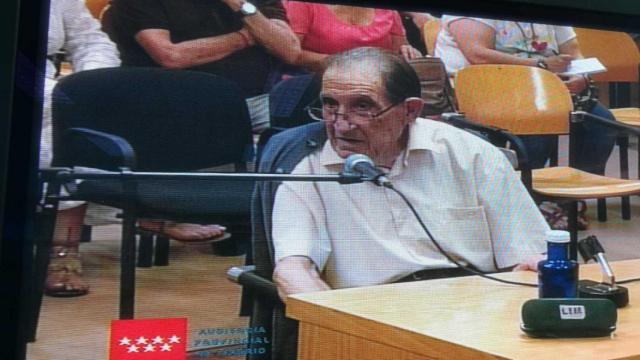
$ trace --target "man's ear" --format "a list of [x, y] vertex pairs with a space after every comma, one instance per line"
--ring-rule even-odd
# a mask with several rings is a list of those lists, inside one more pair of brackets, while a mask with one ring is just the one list
[[416, 118], [420, 116], [424, 105], [424, 101], [420, 98], [416, 97], [413, 97], [405, 99], [404, 104], [404, 108], [406, 117], [408, 118], [409, 122], [413, 122]]

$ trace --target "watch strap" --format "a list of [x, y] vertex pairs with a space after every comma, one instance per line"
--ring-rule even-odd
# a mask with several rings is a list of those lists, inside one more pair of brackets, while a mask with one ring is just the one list
[[544, 59], [541, 58], [537, 60], [536, 65], [538, 67], [543, 69], [548, 70], [548, 65]]

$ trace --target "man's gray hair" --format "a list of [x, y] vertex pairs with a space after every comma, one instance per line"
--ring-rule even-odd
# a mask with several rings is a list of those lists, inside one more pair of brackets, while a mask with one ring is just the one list
[[355, 64], [373, 63], [377, 65], [381, 75], [387, 97], [392, 103], [398, 103], [408, 98], [421, 96], [421, 88], [418, 76], [413, 68], [405, 61], [403, 57], [390, 51], [374, 47], [360, 47], [343, 52], [332, 56], [327, 60], [326, 69], [334, 67], [349, 67]]

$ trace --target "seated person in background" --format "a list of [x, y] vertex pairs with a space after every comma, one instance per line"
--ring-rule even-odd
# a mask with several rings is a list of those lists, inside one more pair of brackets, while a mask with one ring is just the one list
[[[39, 167], [50, 167], [52, 158], [52, 93], [57, 82], [55, 65], [51, 58], [64, 49], [66, 58], [71, 64], [74, 72], [109, 67], [116, 67], [121, 64], [116, 47], [100, 29], [100, 23], [88, 12], [83, 0], [52, 0], [50, 5], [46, 71], [45, 78], [42, 131], [41, 135]], [[52, 252], [45, 285], [45, 294], [60, 296], [75, 296], [88, 293], [89, 285], [81, 278], [82, 270], [79, 254], [79, 244], [83, 220], [87, 205], [81, 202], [60, 202], [52, 245]]]
[[[63, 49], [67, 60], [71, 63], [73, 72], [109, 67], [118, 67], [120, 63], [119, 54], [115, 44], [100, 29], [100, 23], [90, 14], [83, 0], [52, 0], [50, 6], [46, 72], [44, 94], [43, 119], [41, 138], [39, 166], [43, 168], [51, 166], [52, 156], [52, 92], [57, 82], [55, 65], [52, 58]], [[82, 264], [80, 259], [79, 246], [83, 222], [88, 208], [93, 211], [94, 218], [99, 217], [95, 222], [103, 224], [107, 217], [103, 212], [110, 208], [74, 201], [60, 202], [52, 243], [52, 252], [44, 291], [47, 295], [64, 297], [85, 295], [89, 290], [89, 286], [82, 278]], [[140, 221], [140, 227], [161, 233], [175, 239], [186, 241], [199, 241], [224, 235], [225, 228], [217, 225], [207, 225], [172, 223], [161, 221]]]
[[[575, 33], [571, 27], [475, 18], [469, 18], [445, 15], [442, 19], [443, 27], [438, 37], [435, 55], [442, 59], [449, 73], [453, 75], [460, 69], [473, 64], [511, 64], [542, 67], [556, 73], [564, 73], [572, 59], [582, 58]], [[615, 145], [616, 131], [591, 122], [583, 122], [578, 126], [576, 168], [596, 174], [603, 175], [607, 161]], [[534, 169], [544, 167], [551, 154], [555, 137], [543, 136], [527, 136], [522, 138], [528, 151], [531, 165]], [[590, 81], [586, 75], [561, 76], [572, 96], [581, 94], [588, 88]], [[614, 115], [599, 102], [593, 101], [583, 109], [595, 115], [614, 120]], [[585, 229], [588, 223], [585, 215], [586, 205], [583, 201], [580, 211], [580, 226]], [[549, 219], [560, 219], [556, 214], [549, 214]], [[556, 206], [555, 211], [562, 211]]]
[[[422, 108], [419, 79], [413, 68], [398, 55], [376, 48], [359, 48], [331, 57], [322, 79], [322, 89], [315, 113], [325, 121], [328, 140], [298, 164], [292, 173], [305, 174], [334, 174], [342, 171], [345, 158], [356, 153], [368, 155], [379, 168], [388, 170], [387, 176], [412, 202], [441, 246], [462, 263], [484, 271], [498, 271], [513, 267], [519, 270], [533, 270], [544, 249], [544, 237], [548, 227], [508, 160], [497, 148], [472, 134], [439, 122], [417, 118]], [[283, 182], [276, 194], [273, 211], [272, 232], [276, 264], [273, 277], [282, 298], [294, 293], [388, 283], [400, 280], [418, 271], [431, 270], [431, 276], [463, 275], [458, 269], [436, 250], [408, 208], [397, 194], [369, 182], [346, 186], [332, 183]]]
[[[316, 99], [320, 87], [319, 78], [314, 74], [323, 71], [325, 61], [330, 55], [354, 48], [366, 46], [377, 47], [402, 54], [407, 59], [422, 57], [420, 52], [408, 44], [401, 17], [398, 12], [391, 10], [349, 6], [317, 4], [294, 1], [284, 1], [291, 27], [300, 40], [302, 51], [294, 66], [284, 66], [272, 75], [271, 81], [279, 84], [270, 95], [271, 126], [282, 127], [291, 127], [313, 121], [303, 109], [309, 104], [309, 98]], [[292, 77], [297, 77], [289, 81], [282, 81]]]
[[144, 66], [194, 70], [222, 76], [238, 84], [245, 92], [247, 98], [262, 94], [273, 60], [271, 55], [286, 62], [293, 62], [299, 55], [299, 42], [287, 24], [285, 12], [279, 0], [256, 0], [252, 3], [242, 0], [214, 0], [210, 1], [190, 0], [175, 1], [169, 0], [115, 0], [112, 5], [109, 27], [121, 53], [124, 66]]
[[422, 57], [420, 52], [408, 44], [400, 15], [395, 11], [391, 10], [339, 5], [331, 5], [308, 3], [293, 1], [285, 1], [285, 5], [290, 23], [293, 30], [300, 39], [302, 50], [301, 56], [297, 59], [296, 64], [313, 71], [321, 71], [324, 67], [324, 62], [330, 55], [354, 48], [366, 46], [377, 47], [400, 53], [407, 59]]
[[[511, 64], [543, 67], [555, 73], [562, 73], [566, 70], [571, 60], [582, 58], [575, 33], [571, 27], [462, 17], [443, 16], [443, 28], [439, 35], [436, 53], [444, 62], [448, 72], [452, 74], [471, 64]], [[614, 146], [616, 133], [596, 124], [585, 122], [582, 126], [576, 168], [598, 174], [604, 174], [606, 162]], [[528, 149], [534, 169], [543, 167], [550, 156], [551, 142], [555, 140], [549, 137], [534, 136], [523, 138]], [[588, 77], [577, 75], [572, 76], [561, 76], [570, 92], [575, 95], [583, 92], [589, 85]], [[595, 115], [615, 120], [612, 114], [601, 103], [595, 103], [589, 111]]]

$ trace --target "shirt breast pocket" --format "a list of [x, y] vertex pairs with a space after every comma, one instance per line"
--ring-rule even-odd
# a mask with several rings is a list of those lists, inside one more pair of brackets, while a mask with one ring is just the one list
[[[487, 251], [492, 252], [491, 245], [491, 236], [484, 206], [475, 207], [457, 207], [437, 208], [420, 211], [420, 215], [437, 242], [448, 252], [454, 255], [466, 257], [478, 252], [486, 253]], [[429, 239], [426, 234], [411, 212], [408, 212], [404, 217], [404, 221], [399, 230], [400, 237], [407, 239]]]

